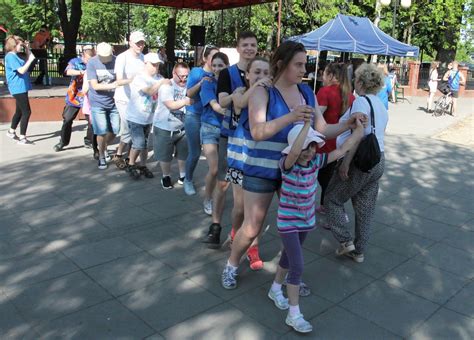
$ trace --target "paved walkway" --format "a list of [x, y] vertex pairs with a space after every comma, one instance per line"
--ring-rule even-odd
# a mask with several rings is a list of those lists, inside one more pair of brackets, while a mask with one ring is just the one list
[[[158, 178], [133, 182], [126, 174], [111, 167], [105, 171], [98, 171], [89, 151], [82, 148], [81, 142], [85, 132], [83, 122], [76, 124], [70, 149], [54, 154], [51, 147], [57, 142], [60, 122], [30, 124], [29, 133], [36, 146], [18, 146], [4, 136], [8, 125], [0, 125], [0, 193], [0, 338], [25, 339], [188, 339], [286, 339], [299, 337], [284, 324], [285, 313], [276, 309], [266, 296], [277, 263], [280, 244], [275, 228], [276, 205], [272, 204], [261, 248], [266, 269], [252, 273], [245, 262], [241, 267], [238, 290], [227, 291], [220, 287], [219, 278], [228, 251], [209, 251], [199, 242], [211, 220], [202, 212], [202, 197], [186, 197], [180, 187], [170, 191], [162, 190]], [[301, 301], [302, 311], [316, 328], [306, 339], [474, 339], [474, 180], [473, 176], [474, 150], [468, 148], [431, 139], [430, 135], [454, 122], [452, 117], [433, 118], [415, 109], [424, 102], [415, 98], [412, 104], [404, 103], [391, 107], [386, 148], [387, 168], [382, 181], [376, 216], [365, 263], [359, 264], [334, 257], [335, 242], [328, 232], [320, 229], [310, 235], [305, 245], [306, 266], [304, 276], [313, 293]], [[202, 187], [206, 161], [201, 161], [196, 178], [198, 187]], [[463, 100], [461, 116], [472, 113], [472, 101]], [[229, 228], [229, 206], [224, 225]]]

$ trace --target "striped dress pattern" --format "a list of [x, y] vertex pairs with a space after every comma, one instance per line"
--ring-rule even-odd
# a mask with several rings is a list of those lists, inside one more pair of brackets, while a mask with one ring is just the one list
[[281, 158], [280, 162], [280, 166], [282, 177], [281, 191], [278, 209], [277, 226], [279, 233], [304, 232], [314, 229], [316, 224], [315, 207], [316, 192], [318, 184], [317, 177], [319, 169], [325, 166], [327, 161], [327, 154], [316, 154], [314, 158], [305, 166], [295, 163], [291, 169], [285, 171], [284, 166], [286, 155]]

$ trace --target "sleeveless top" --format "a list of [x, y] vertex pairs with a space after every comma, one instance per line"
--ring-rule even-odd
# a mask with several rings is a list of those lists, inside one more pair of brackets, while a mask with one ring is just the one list
[[449, 85], [451, 90], [454, 91], [458, 91], [460, 87], [460, 76], [459, 71], [453, 71], [453, 69], [450, 73], [448, 80]]
[[[288, 145], [287, 138], [289, 132], [295, 124], [290, 124], [265, 141], [254, 141], [251, 135], [249, 123], [247, 118], [247, 122], [243, 122], [243, 129], [245, 141], [245, 147], [242, 149], [244, 162], [243, 169], [244, 175], [262, 178], [272, 180], [281, 180], [281, 172], [279, 166], [279, 162], [282, 156], [281, 151]], [[290, 110], [277, 88], [273, 87], [268, 89], [269, 100], [267, 106], [267, 114], [266, 121], [270, 121], [281, 117], [289, 113]], [[298, 88], [307, 105], [315, 107], [316, 103], [314, 94], [311, 88], [305, 84], [298, 84]]]

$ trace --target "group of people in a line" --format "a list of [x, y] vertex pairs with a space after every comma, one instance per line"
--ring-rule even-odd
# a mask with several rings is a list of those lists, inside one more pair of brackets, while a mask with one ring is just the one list
[[[237, 289], [237, 273], [242, 257], [247, 256], [251, 270], [263, 269], [264, 264], [259, 255], [259, 239], [273, 196], [277, 193], [279, 201], [276, 225], [282, 241], [283, 249], [274, 280], [267, 294], [278, 309], [289, 310], [285, 322], [298, 332], [310, 332], [313, 328], [300, 311], [299, 297], [310, 294], [310, 289], [302, 280], [304, 260], [302, 246], [308, 234], [317, 224], [317, 215], [326, 214], [325, 228], [330, 230], [340, 245], [335, 251], [338, 256], [346, 256], [358, 263], [364, 262], [378, 190], [378, 183], [384, 171], [384, 133], [388, 119], [387, 109], [377, 95], [384, 85], [383, 72], [374, 65], [362, 63], [355, 71], [355, 78], [350, 80], [347, 65], [340, 63], [326, 65], [323, 76], [324, 86], [316, 96], [310, 87], [302, 83], [306, 70], [307, 55], [303, 45], [289, 41], [283, 43], [274, 51], [270, 60], [258, 56], [257, 39], [253, 32], [242, 32], [235, 43], [240, 60], [231, 66], [228, 57], [215, 46], [205, 46], [202, 56], [202, 66], [191, 69], [184, 63], [178, 63], [173, 67], [171, 80], [159, 75], [161, 59], [157, 53], [142, 54], [146, 39], [141, 31], [130, 34], [128, 50], [115, 57], [109, 43], [99, 43], [96, 48], [84, 45], [81, 56], [70, 60], [65, 73], [73, 78], [66, 97], [60, 141], [54, 147], [55, 152], [63, 150], [70, 142], [72, 122], [81, 108], [89, 117], [89, 131], [84, 142], [93, 149], [100, 170], [106, 169], [109, 161], [129, 173], [132, 178], [153, 177], [153, 173], [147, 167], [149, 144], [153, 144], [153, 153], [161, 168], [161, 184], [164, 189], [173, 189], [175, 177], [188, 196], [196, 194], [193, 176], [202, 151], [206, 157], [208, 169], [205, 179], [203, 211], [213, 217], [203, 241], [209, 248], [221, 248], [222, 220], [227, 189], [231, 186], [233, 195], [232, 226], [226, 241], [231, 250], [220, 278], [223, 289]], [[20, 141], [27, 144], [26, 133], [27, 118], [23, 121], [23, 113], [28, 111], [28, 65], [34, 57], [26, 48], [27, 62], [15, 54], [7, 55], [13, 87], [21, 80], [23, 85], [14, 92], [19, 108], [7, 136], [17, 139], [15, 129], [21, 119]], [[375, 134], [381, 154], [380, 161], [368, 172], [361, 171], [353, 162], [360, 141], [371, 132]], [[350, 199], [355, 208], [355, 235], [352, 231], [343, 205]], [[120, 143], [112, 159], [107, 147], [116, 135], [120, 135]], [[17, 37], [11, 41], [10, 51], [19, 51], [24, 42]], [[179, 174], [171, 176], [171, 161], [177, 157]], [[318, 181], [322, 189], [320, 205], [315, 203]], [[287, 287], [287, 298], [283, 293], [283, 284]]]

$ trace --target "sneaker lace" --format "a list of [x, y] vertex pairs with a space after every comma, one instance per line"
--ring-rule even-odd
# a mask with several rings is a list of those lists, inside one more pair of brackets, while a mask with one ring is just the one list
[[235, 284], [236, 280], [237, 273], [236, 271], [231, 269], [232, 268], [225, 268], [225, 269], [222, 276], [223, 282], [226, 286], [229, 286]]

